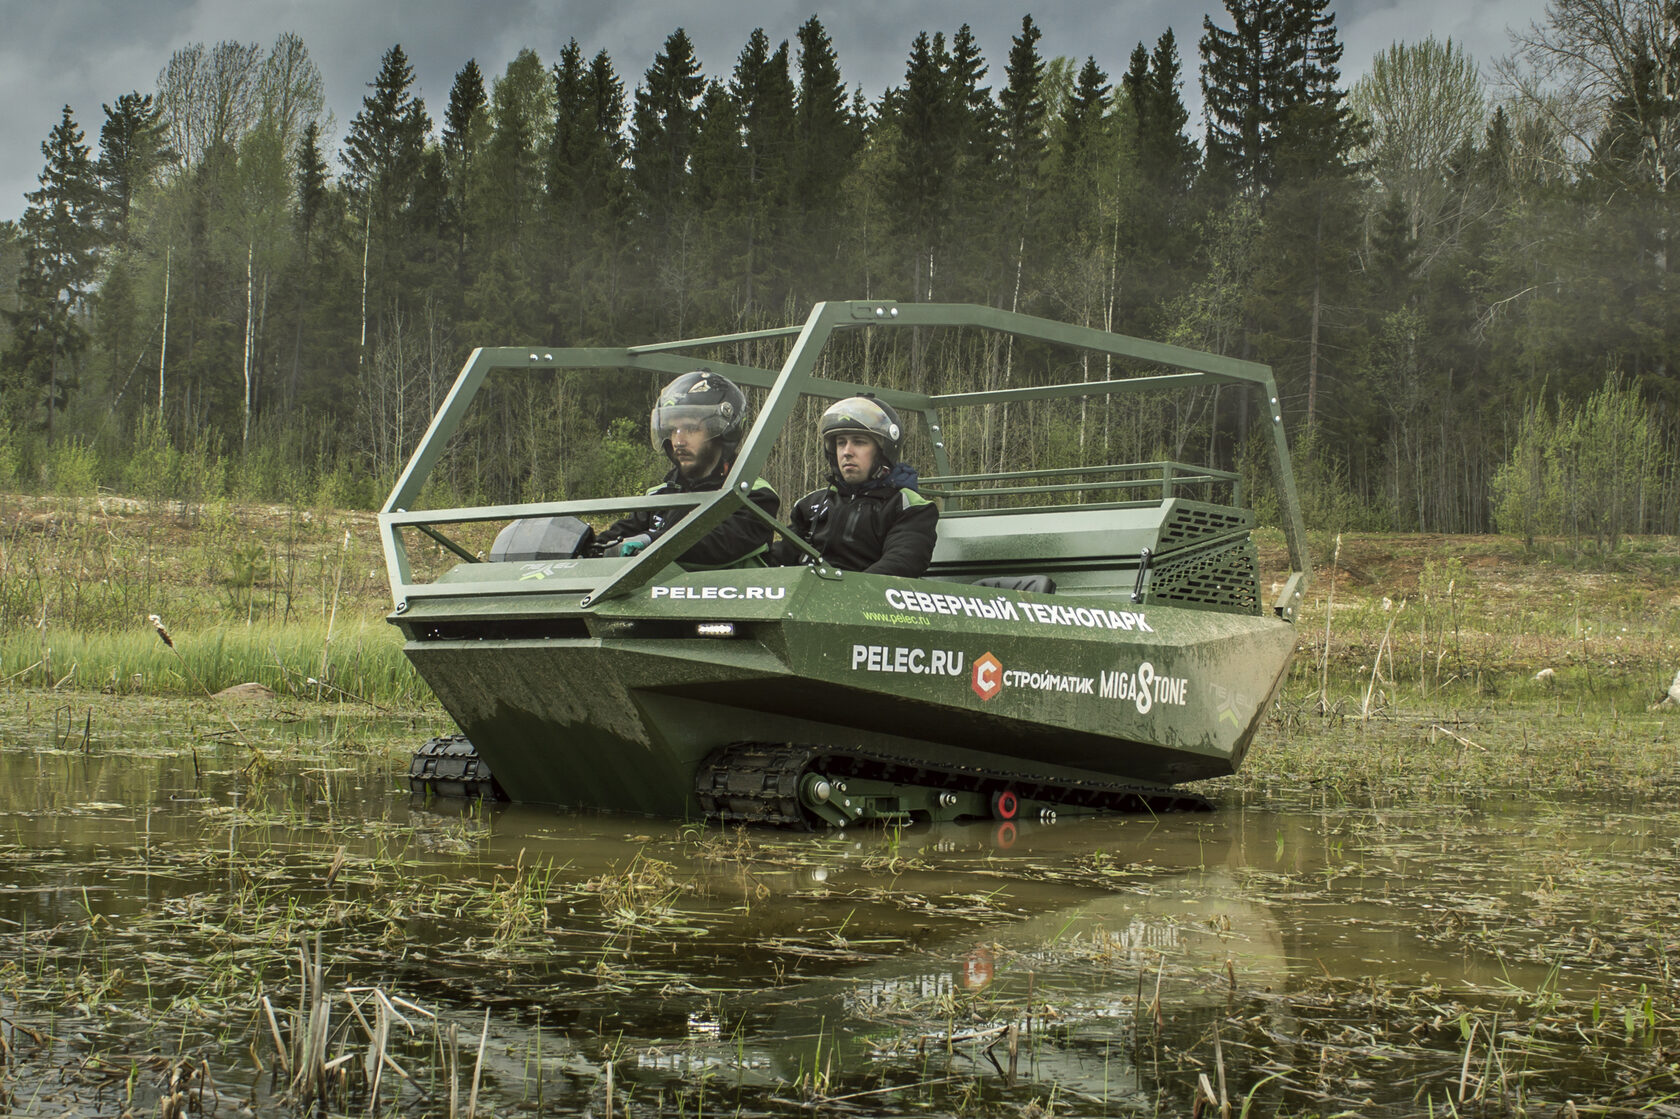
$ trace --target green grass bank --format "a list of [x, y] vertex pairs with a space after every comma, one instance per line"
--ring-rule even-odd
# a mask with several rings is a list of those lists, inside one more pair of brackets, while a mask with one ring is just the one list
[[[195, 695], [251, 681], [289, 695], [348, 696], [385, 706], [427, 705], [430, 695], [405, 663], [398, 634], [383, 620], [391, 604], [372, 513], [219, 502], [191, 506], [108, 496], [78, 499], [0, 495], [0, 678], [13, 687]], [[1316, 576], [1300, 620], [1298, 650], [1283, 696], [1283, 717], [1369, 718], [1407, 712], [1429, 714], [1508, 703], [1606, 715], [1643, 711], [1660, 700], [1680, 668], [1680, 541], [1665, 537], [1633, 538], [1610, 556], [1581, 556], [1555, 541], [1527, 547], [1516, 537], [1317, 533], [1312, 541]], [[1287, 566], [1280, 537], [1263, 531], [1260, 550], [1266, 578], [1280, 577]], [[149, 618], [156, 614], [174, 644], [165, 645]]]

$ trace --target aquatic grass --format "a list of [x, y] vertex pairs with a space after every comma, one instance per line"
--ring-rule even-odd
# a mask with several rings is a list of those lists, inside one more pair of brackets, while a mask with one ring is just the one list
[[[1660, 770], [1676, 762], [1673, 718], [1511, 703], [1327, 721], [1310, 715], [1291, 742], [1270, 725], [1219, 818], [1071, 822], [1037, 831], [1007, 859], [979, 845], [983, 829], [954, 826], [838, 838], [757, 831], [715, 841], [643, 821], [533, 818], [527, 810], [421, 811], [400, 795], [343, 796], [418, 737], [410, 720], [318, 715], [334, 706], [296, 698], [300, 722], [245, 721], [248, 735], [275, 763], [261, 778], [243, 773], [246, 751], [187, 728], [164, 740], [112, 730], [114, 714], [131, 708], [165, 723], [204, 724], [202, 699], [85, 695], [63, 748], [49, 730], [64, 693], [17, 689], [0, 694], [11, 786], [0, 793], [9, 881], [47, 886], [41, 907], [0, 910], [0, 1014], [26, 1025], [0, 1086], [22, 1101], [50, 1082], [30, 1113], [92, 1113], [132, 1085], [134, 1114], [159, 1114], [174, 1061], [200, 1063], [260, 1113], [297, 1114], [249, 1056], [274, 1064], [272, 1026], [251, 1008], [267, 994], [286, 1039], [301, 983], [295, 946], [320, 934], [333, 1037], [325, 1061], [349, 1057], [325, 1112], [421, 1115], [466, 1114], [518, 1110], [539, 1009], [545, 1106], [552, 1112], [602, 1114], [607, 1068], [615, 1115], [767, 1114], [797, 1101], [797, 1078], [828, 1093], [816, 1106], [857, 1115], [1034, 1113], [1190, 1115], [1199, 1075], [1237, 1111], [1297, 1116], [1362, 1113], [1490, 1115], [1661, 1111], [1676, 1085], [1680, 1030], [1673, 980], [1676, 856]], [[1219, 836], [1236, 834], [1248, 861], [1222, 884], [1297, 928], [1302, 947], [1327, 923], [1381, 953], [1379, 965], [1329, 956], [1291, 968], [1287, 984], [1244, 970], [1185, 970], [1122, 952], [1118, 925], [1076, 934], [1058, 918], [1022, 936], [1015, 918], [1048, 898], [1157, 897], [1179, 872], [1200, 881], [1221, 867]], [[864, 984], [952, 971], [954, 943], [1007, 941], [1008, 981], [972, 998], [929, 996], [858, 1012], [846, 1000]], [[680, 886], [697, 912], [636, 924], [633, 956], [604, 899], [624, 876], [646, 881], [641, 906]], [[495, 893], [549, 898], [550, 929], [529, 929], [496, 953]], [[138, 771], [88, 805], [84, 781], [126, 750]], [[1109, 1100], [1105, 1053], [1134, 1047], [1128, 1098]], [[430, 1096], [381, 1063], [378, 989], [418, 1030], [387, 1021], [382, 1046]], [[732, 1028], [713, 1045], [682, 1018], [701, 1003]], [[1017, 1018], [1018, 1067], [1011, 1070], [996, 1021]], [[66, 840], [78, 815], [97, 827], [97, 849]], [[591, 970], [603, 942], [620, 951], [608, 983]], [[1425, 972], [1446, 960], [1446, 978], [1396, 967], [1415, 951]], [[92, 751], [80, 750], [85, 706], [94, 708]], [[198, 742], [204, 774], [195, 782], [184, 743]], [[817, 865], [829, 869], [819, 895], [801, 886]], [[1553, 819], [1583, 842], [1546, 842]], [[1489, 966], [1465, 981], [1451, 965], [1478, 959]], [[1503, 823], [1502, 789], [1527, 813]], [[131, 805], [133, 839], [120, 839], [121, 802]], [[557, 867], [551, 886], [535, 886], [544, 860]], [[384, 1067], [378, 1101], [364, 1076]], [[435, 1012], [435, 1028], [397, 1000]], [[1174, 836], [1177, 862], [1153, 845]], [[1571, 782], [1599, 796], [1583, 808]], [[544, 1042], [568, 1055], [545, 1063]]]
[[640, 927], [652, 922], [667, 922], [675, 918], [673, 904], [685, 889], [676, 877], [674, 863], [652, 856], [644, 846], [621, 871], [615, 867], [606, 873], [583, 883], [584, 892], [597, 895], [610, 922], [628, 929]]
[[128, 632], [18, 631], [0, 633], [0, 678], [15, 687], [37, 687], [61, 692], [88, 688], [119, 694], [155, 692], [197, 695], [252, 681], [286, 696], [350, 700], [412, 709], [435, 701], [402, 652], [402, 637], [391, 627], [362, 620], [351, 626], [340, 625], [328, 642], [328, 622], [238, 625], [193, 631], [171, 626], [172, 649], [141, 618]]
[[557, 882], [564, 865], [557, 865], [550, 859], [538, 859], [530, 868], [525, 865], [525, 852], [522, 848], [509, 878], [505, 880], [498, 874], [485, 899], [487, 915], [496, 922], [491, 938], [492, 949], [502, 954], [533, 934], [546, 932], [550, 925], [548, 908], [562, 899]]
[[[1551, 667], [1556, 694], [1623, 709], [1653, 701], [1680, 665], [1680, 603], [1672, 593], [1680, 546], [1668, 538], [1639, 538], [1595, 571], [1560, 562], [1511, 538], [1342, 534], [1332, 563], [1328, 548], [1298, 622], [1300, 651], [1290, 673], [1295, 687], [1316, 679], [1325, 709], [1337, 709], [1339, 693], [1369, 712], [1437, 694], [1511, 697], [1534, 692], [1534, 673]], [[263, 623], [324, 623], [305, 659], [286, 662], [304, 677], [329, 678], [316, 668], [339, 640], [339, 627], [376, 625], [391, 607], [375, 519], [371, 514], [212, 502], [187, 508], [104, 495], [96, 499], [0, 497], [0, 611], [0, 635], [130, 632], [153, 612], [183, 634]], [[67, 688], [109, 687], [111, 679], [83, 672], [51, 680]], [[1276, 569], [1282, 543], [1270, 531], [1259, 534], [1265, 570]], [[42, 659], [9, 660], [12, 673]]]
[[[430, 694], [403, 658], [398, 631], [383, 622], [390, 601], [372, 516], [363, 513], [317, 515], [306, 511], [214, 504], [188, 517], [113, 497], [96, 503], [37, 502], [12, 498], [23, 510], [0, 526], [0, 681], [23, 686], [130, 693], [148, 690], [189, 694], [254, 681], [286, 695], [410, 705], [430, 703]], [[164, 625], [177, 641], [174, 665], [156, 636]], [[148, 615], [160, 618], [158, 632], [147, 626]]]
[[[250, 845], [250, 829], [236, 829], [245, 839], [227, 862], [208, 865], [201, 858], [174, 859], [165, 848], [147, 846], [145, 872], [169, 877], [208, 869], [212, 889], [165, 902], [157, 910], [109, 918], [84, 896], [75, 929], [46, 929], [36, 938], [35, 975], [20, 977], [18, 996], [26, 1007], [62, 1006], [83, 1020], [126, 1022], [134, 1012], [123, 1002], [129, 981], [100, 954], [103, 971], [81, 965], [88, 935], [110, 943], [141, 941], [146, 974], [147, 1020], [183, 1022], [183, 1050], [206, 1030], [228, 1039], [236, 1005], [273, 961], [276, 932], [295, 943], [301, 935], [310, 946], [299, 953], [303, 991], [296, 1012], [280, 1013], [265, 995], [261, 1030], [273, 1038], [289, 1073], [295, 1100], [345, 1105], [348, 1100], [379, 1099], [381, 1068], [410, 1081], [387, 1045], [403, 1009], [423, 1015], [428, 1013], [381, 988], [349, 987], [335, 994], [324, 988], [323, 927], [378, 943], [379, 914], [365, 909], [353, 914], [329, 889], [338, 869], [350, 890], [420, 895], [388, 877], [391, 867], [356, 870], [362, 864], [335, 851], [330, 865], [296, 864], [296, 855], [263, 839]], [[216, 950], [195, 955], [188, 946], [196, 936], [207, 936]], [[471, 894], [471, 880], [437, 896]], [[160, 1000], [154, 993], [154, 969], [168, 989]], [[100, 1036], [99, 1027], [83, 1025], [80, 1032]], [[6, 940], [6, 923], [0, 920], [0, 943]]]
[[[439, 1015], [416, 1002], [377, 986], [347, 986], [334, 992], [326, 989], [322, 942], [317, 934], [312, 946], [306, 941], [299, 949], [300, 996], [296, 1011], [277, 1011], [267, 994], [259, 997], [261, 1017], [280, 1067], [289, 1077], [287, 1099], [303, 1113], [359, 1104], [369, 1114], [380, 1113], [387, 1070], [400, 1079], [391, 1106], [400, 1107], [403, 1086], [413, 1090], [422, 1104], [433, 1103], [431, 1091], [395, 1057], [395, 1038], [425, 1038], [431, 1045], [420, 1053], [433, 1069], [427, 1079], [435, 1085], [440, 1070], [447, 1083], [447, 1116], [459, 1115], [460, 1071], [458, 1023], [443, 1031]], [[465, 1114], [470, 1117], [476, 1114], [490, 1024], [489, 1010], [485, 1011]], [[342, 1006], [345, 1015], [334, 1025], [334, 1007]]]

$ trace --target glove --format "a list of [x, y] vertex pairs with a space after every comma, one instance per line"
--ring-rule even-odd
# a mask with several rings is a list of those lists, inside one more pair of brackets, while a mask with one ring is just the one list
[[634, 556], [649, 545], [652, 539], [649, 534], [643, 533], [626, 539], [619, 544], [618, 555], [622, 557]]

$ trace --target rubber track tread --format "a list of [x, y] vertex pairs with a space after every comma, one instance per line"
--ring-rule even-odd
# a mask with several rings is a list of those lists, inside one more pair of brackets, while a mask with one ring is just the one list
[[416, 749], [411, 760], [409, 776], [411, 790], [414, 795], [499, 800], [508, 799], [494, 777], [487, 763], [478, 755], [475, 747], [464, 734], [433, 737]]
[[707, 758], [696, 771], [695, 792], [700, 808], [707, 818], [730, 823], [747, 823], [811, 829], [812, 823], [798, 803], [799, 780], [819, 754], [817, 748], [794, 744], [742, 742], [720, 748]]
[[812, 829], [815, 823], [798, 803], [799, 780], [812, 769], [832, 778], [873, 779], [937, 789], [991, 793], [1008, 787], [1023, 799], [1126, 813], [1210, 810], [1211, 804], [1200, 794], [1168, 786], [1128, 784], [1098, 785], [1077, 782], [1057, 783], [1023, 775], [962, 769], [936, 770], [895, 759], [857, 754], [838, 754], [821, 747], [797, 744], [741, 742], [715, 750], [697, 770], [695, 792], [704, 815], [728, 823], [749, 823]]
[[1023, 774], [955, 768], [948, 770], [927, 768], [899, 759], [861, 754], [849, 754], [825, 758], [820, 768], [831, 776], [867, 778], [940, 789], [969, 791], [987, 794], [1011, 788], [1021, 799], [1125, 813], [1148, 813], [1211, 810], [1212, 804], [1200, 794], [1171, 786], [1126, 783], [1096, 784], [1076, 781], [1056, 782]]

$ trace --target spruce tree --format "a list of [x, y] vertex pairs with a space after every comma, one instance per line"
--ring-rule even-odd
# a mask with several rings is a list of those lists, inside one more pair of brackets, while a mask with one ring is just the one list
[[1198, 223], [1191, 194], [1199, 165], [1196, 146], [1183, 132], [1189, 116], [1180, 95], [1180, 67], [1174, 35], [1169, 30], [1161, 35], [1152, 54], [1139, 42], [1120, 83], [1130, 110], [1127, 117], [1138, 188], [1130, 198], [1120, 233], [1122, 257], [1129, 262], [1129, 282], [1121, 283], [1121, 316], [1133, 332], [1159, 337], [1168, 330], [1167, 313], [1192, 283]]
[[1289, 0], [1281, 9], [1278, 24], [1278, 62], [1283, 78], [1276, 138], [1274, 162], [1292, 161], [1291, 172], [1303, 166], [1310, 171], [1326, 170], [1334, 176], [1351, 169], [1353, 149], [1363, 140], [1362, 131], [1349, 112], [1338, 66], [1343, 50], [1332, 13], [1327, 10], [1328, 0]]
[[1207, 167], [1231, 188], [1265, 194], [1277, 175], [1278, 147], [1283, 143], [1344, 159], [1356, 136], [1344, 105], [1337, 64], [1343, 51], [1326, 0], [1225, 0], [1234, 25], [1226, 30], [1204, 16], [1202, 85], [1206, 126]]
[[[306, 123], [298, 145], [294, 183], [295, 207], [294, 218], [299, 250], [295, 259], [293, 286], [295, 297], [292, 352], [284, 390], [283, 408], [290, 413], [305, 402], [304, 368], [316, 332], [313, 328], [318, 317], [311, 309], [328, 301], [319, 291], [324, 270], [320, 262], [331, 197], [329, 172], [321, 145], [321, 128], [317, 120]], [[327, 378], [321, 375], [320, 362], [311, 360], [307, 364], [315, 387], [323, 386]], [[331, 406], [323, 391], [313, 404]]]
[[[1326, 0], [1286, 0], [1270, 10], [1268, 124], [1252, 181], [1263, 189], [1264, 240], [1251, 303], [1251, 323], [1258, 331], [1262, 359], [1271, 362], [1291, 407], [1302, 409], [1309, 424], [1318, 416], [1321, 382], [1347, 382], [1350, 356], [1358, 351], [1361, 314], [1356, 250], [1359, 236], [1360, 199], [1351, 152], [1360, 135], [1344, 104], [1337, 65], [1342, 50]], [[1326, 430], [1332, 439], [1343, 433]]]
[[1071, 166], [1086, 158], [1100, 139], [1108, 104], [1108, 96], [1112, 88], [1107, 79], [1107, 75], [1089, 55], [1077, 76], [1074, 90], [1065, 109], [1061, 131], [1062, 145], [1060, 158], [1065, 166]]
[[653, 285], [656, 330], [682, 330], [695, 279], [695, 268], [689, 162], [699, 121], [698, 103], [706, 85], [687, 33], [679, 27], [667, 39], [635, 93], [631, 122], [630, 175], [638, 209], [638, 249], [649, 274], [643, 279]]
[[454, 78], [440, 136], [448, 185], [446, 219], [455, 230], [456, 272], [459, 280], [469, 283], [466, 262], [470, 238], [469, 226], [475, 203], [474, 180], [478, 173], [479, 156], [488, 130], [488, 102], [482, 74], [475, 60], [470, 58]]
[[1045, 64], [1037, 49], [1042, 33], [1029, 15], [1023, 16], [1021, 33], [1012, 37], [1006, 72], [1007, 83], [1000, 96], [1003, 159], [1009, 168], [1008, 179], [1011, 184], [1027, 181], [1036, 174], [1046, 147], [1044, 127], [1046, 110], [1043, 88]]
[[[474, 58], [469, 60], [455, 76], [440, 138], [452, 167], [452, 174], [460, 174], [458, 167], [469, 161], [474, 152], [476, 134], [482, 126], [488, 110], [488, 105], [482, 73]], [[576, 45], [574, 39], [572, 46], [575, 53]]]
[[952, 84], [962, 110], [960, 117], [966, 158], [972, 163], [988, 163], [994, 153], [997, 106], [991, 95], [991, 87], [981, 84], [989, 70], [969, 25], [964, 23], [952, 37], [949, 68]]
[[728, 87], [716, 79], [707, 82], [699, 104], [695, 143], [690, 158], [690, 167], [693, 177], [692, 197], [697, 209], [711, 219], [727, 221], [735, 215], [741, 219], [741, 243], [730, 244], [725, 251], [731, 255], [744, 251], [745, 225], [751, 216], [744, 202], [749, 195], [750, 157], [743, 140], [742, 106]]
[[840, 294], [853, 282], [839, 253], [845, 222], [845, 189], [862, 141], [862, 125], [849, 109], [848, 98], [832, 43], [819, 19], [813, 15], [798, 31], [797, 63], [800, 75], [795, 97], [793, 141], [789, 170], [791, 198], [797, 213], [789, 239], [789, 258], [794, 264], [790, 274], [798, 302]]
[[491, 97], [491, 128], [483, 153], [479, 219], [485, 231], [490, 252], [519, 251], [522, 233], [531, 225], [542, 190], [550, 126], [553, 117], [552, 88], [548, 74], [535, 52], [525, 48], [509, 63], [503, 75], [494, 82]]
[[887, 177], [887, 195], [900, 241], [908, 297], [919, 302], [943, 297], [942, 274], [944, 241], [961, 148], [956, 93], [950, 78], [951, 59], [941, 32], [931, 37], [924, 31], [913, 40], [903, 88], [889, 94], [883, 106], [894, 124], [895, 158]]
[[89, 340], [84, 320], [100, 247], [97, 221], [101, 192], [94, 165], [69, 105], [64, 105], [60, 120], [40, 147], [47, 161], [39, 177], [40, 188], [24, 195], [29, 204], [22, 216], [23, 265], [18, 284], [18, 308], [7, 313], [12, 320], [14, 340], [12, 359], [15, 380], [7, 395], [15, 419], [42, 416], [49, 444], [54, 438], [56, 416], [77, 384], [77, 368]]
[[1201, 83], [1206, 123], [1206, 157], [1209, 170], [1232, 187], [1244, 190], [1262, 190], [1269, 176], [1268, 143], [1276, 127], [1276, 99], [1280, 83], [1270, 45], [1275, 36], [1276, 15], [1284, 0], [1226, 0], [1225, 6], [1234, 21], [1230, 30], [1217, 26], [1209, 15], [1204, 18], [1200, 47], [1203, 60]]
[[1110, 104], [1111, 84], [1094, 57], [1088, 57], [1080, 68], [1055, 130], [1056, 140], [1051, 204], [1056, 224], [1063, 230], [1063, 253], [1053, 272], [1059, 313], [1087, 325], [1109, 325], [1115, 261], [1114, 244], [1120, 176]]
[[1141, 42], [1134, 51], [1122, 86], [1131, 102], [1134, 145], [1145, 182], [1151, 191], [1171, 197], [1182, 197], [1190, 188], [1197, 168], [1196, 146], [1183, 132], [1189, 117], [1180, 93], [1181, 69], [1174, 34], [1170, 29], [1160, 36], [1153, 53], [1146, 53]]
[[[143, 304], [146, 285], [139, 275], [148, 268], [142, 238], [131, 240], [143, 212], [136, 207], [141, 196], [156, 197], [160, 167], [173, 156], [164, 148], [161, 107], [152, 96], [135, 92], [119, 96], [114, 104], [105, 104], [96, 171], [100, 189], [98, 212], [101, 238], [111, 246], [99, 287], [99, 313], [95, 321], [87, 373], [90, 386], [103, 374], [115, 408], [139, 367], [138, 359], [150, 354], [150, 339], [158, 324]], [[140, 392], [130, 397], [129, 410], [140, 404]]]
[[1044, 215], [1042, 206], [1043, 174], [1047, 148], [1047, 109], [1044, 93], [1046, 66], [1036, 47], [1043, 34], [1029, 15], [1023, 16], [1021, 33], [1013, 37], [1006, 70], [1006, 84], [1000, 95], [999, 198], [1003, 212], [1001, 226], [1003, 258], [1010, 262], [1008, 295], [1004, 305], [1013, 310], [1027, 310], [1022, 301], [1028, 252], [1041, 258], [1046, 247], [1040, 241]]
[[589, 146], [583, 154], [582, 164], [588, 171], [586, 196], [592, 196], [595, 205], [610, 209], [623, 204], [628, 186], [627, 169], [629, 145], [624, 135], [626, 116], [626, 96], [623, 82], [619, 79], [607, 53], [603, 49], [592, 58], [588, 85], [594, 125], [590, 133]]
[[559, 235], [566, 239], [570, 227], [589, 224], [614, 199], [621, 198], [624, 188], [624, 164], [628, 150], [622, 133], [625, 116], [623, 87], [605, 50], [586, 63], [575, 39], [567, 44], [553, 70], [553, 129], [548, 151], [547, 191]]
[[763, 213], [753, 196], [751, 158], [743, 139], [742, 107], [734, 93], [719, 80], [708, 81], [701, 99], [690, 168], [692, 173], [692, 202], [696, 217], [696, 261], [692, 276], [694, 310], [708, 322], [739, 327], [741, 315], [746, 312], [753, 293], [754, 234], [762, 229]]
[[130, 215], [136, 196], [153, 183], [158, 169], [174, 157], [164, 146], [165, 129], [161, 122], [162, 108], [151, 95], [133, 92], [119, 96], [115, 105], [102, 105], [106, 118], [101, 130], [97, 172], [102, 187], [101, 220], [105, 237], [120, 247], [128, 243]]
[[791, 183], [795, 122], [795, 93], [790, 71], [788, 45], [785, 40], [772, 52], [762, 29], [755, 29], [739, 57], [729, 92], [738, 109], [745, 159], [742, 203], [746, 219], [740, 316], [744, 322], [770, 308], [779, 309], [787, 282], [787, 261], [781, 250], [786, 232], [791, 224]]
[[360, 110], [352, 119], [341, 158], [349, 172], [348, 184], [360, 210], [371, 212], [374, 223], [382, 227], [409, 208], [422, 164], [423, 151], [433, 125], [422, 101], [411, 92], [415, 74], [399, 43], [383, 54], [380, 70]]
[[698, 103], [706, 85], [687, 33], [679, 28], [668, 37], [635, 93], [631, 124], [631, 178], [647, 221], [654, 227], [649, 248], [662, 248], [678, 212], [688, 197], [689, 161], [698, 119]]
[[946, 80], [950, 89], [956, 165], [953, 169], [950, 222], [945, 236], [949, 284], [939, 298], [990, 303], [1009, 283], [1008, 270], [1001, 265], [1002, 247], [991, 208], [1000, 187], [998, 160], [1000, 115], [990, 87], [983, 83], [989, 68], [969, 25], [963, 23], [952, 37]]
[[551, 76], [534, 51], [522, 49], [493, 84], [490, 96], [490, 130], [483, 149], [475, 188], [476, 204], [467, 219], [479, 238], [473, 252], [481, 261], [467, 294], [465, 328], [475, 336], [534, 340], [544, 335], [551, 254], [545, 250], [543, 181], [554, 112]]
[[558, 338], [611, 337], [625, 294], [625, 277], [631, 204], [626, 164], [628, 147], [624, 137], [625, 92], [607, 53], [601, 50], [586, 64], [575, 39], [564, 48], [554, 70], [554, 120], [547, 178], [549, 216], [558, 267], [550, 300]]
[[433, 124], [421, 100], [412, 93], [414, 73], [399, 43], [383, 54], [379, 73], [349, 129], [340, 158], [348, 171], [345, 183], [363, 244], [361, 351], [364, 362], [370, 355], [368, 348], [383, 335], [386, 318], [394, 306], [420, 297], [420, 270], [414, 266], [427, 257], [427, 242], [436, 235], [434, 202], [441, 207], [441, 185], [432, 181], [441, 169], [428, 173], [426, 145]]
[[548, 158], [545, 179], [545, 191], [561, 227], [579, 200], [578, 162], [587, 146], [589, 134], [592, 130], [592, 105], [589, 93], [589, 72], [577, 40], [573, 37], [562, 49], [559, 59], [552, 68], [554, 116], [547, 151]]

